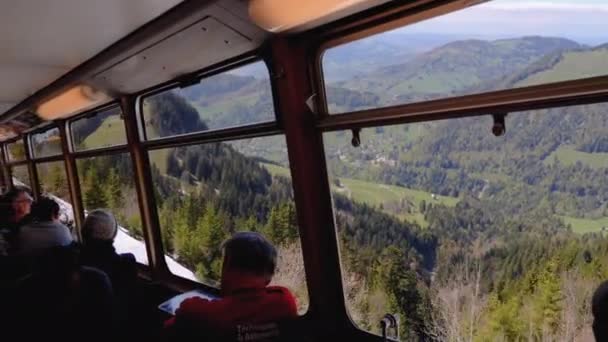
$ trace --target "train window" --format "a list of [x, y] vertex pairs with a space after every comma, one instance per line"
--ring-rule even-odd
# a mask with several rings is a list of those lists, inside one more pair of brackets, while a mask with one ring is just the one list
[[326, 155], [333, 195], [348, 309], [353, 320], [361, 327], [378, 332], [380, 320], [385, 313], [397, 313], [401, 316], [402, 340], [424, 340], [438, 335], [443, 340], [524, 340], [531, 336], [538, 340], [593, 340], [588, 324], [593, 320], [589, 309], [592, 292], [608, 275], [608, 208], [608, 142], [605, 133], [608, 126], [608, 103], [512, 113], [506, 117], [506, 135], [497, 137], [492, 134], [492, 116], [362, 129], [360, 148], [351, 147], [351, 131], [324, 133]]
[[[170, 136], [273, 121], [275, 117], [271, 87], [268, 70], [263, 62], [257, 62], [203, 79], [197, 84], [182, 88], [177, 88], [161, 92], [144, 98], [142, 110], [145, 123], [146, 135], [148, 139], [154, 139]], [[181, 109], [178, 113], [176, 108]]]
[[[328, 110], [333, 114], [423, 101], [590, 77], [608, 74], [608, 39], [600, 33], [608, 30], [608, 22], [604, 20], [606, 7], [593, 0], [521, 0], [496, 0], [486, 2], [401, 28], [335, 47], [326, 51], [322, 61], [325, 80]], [[539, 32], [540, 21], [543, 27]]]
[[110, 210], [115, 216], [119, 224], [119, 230], [114, 243], [117, 253], [133, 253], [138, 263], [148, 264], [148, 260], [145, 247], [137, 195], [134, 184], [132, 163], [130, 157], [127, 153], [122, 153], [81, 159], [77, 159], [77, 168], [85, 212], [101, 208]]
[[52, 128], [47, 130], [40, 133], [33, 134], [31, 137], [32, 148], [34, 157], [38, 158], [42, 157], [59, 155], [62, 154], [62, 149], [60, 133], [58, 128]]
[[8, 144], [6, 146], [7, 157], [8, 161], [21, 161], [26, 159], [26, 154], [25, 147], [24, 143], [22, 139], [20, 139], [16, 141]]
[[123, 145], [127, 143], [125, 128], [122, 115], [122, 111], [120, 107], [113, 107], [108, 109], [102, 110], [85, 116], [71, 123], [71, 129], [74, 148], [77, 151]]
[[36, 166], [41, 192], [53, 197], [59, 204], [61, 208], [61, 221], [72, 228], [74, 221], [73, 209], [71, 203], [71, 199], [69, 191], [69, 187], [65, 170], [65, 165], [63, 161], [56, 161], [54, 162], [37, 163]]
[[29, 171], [27, 165], [17, 165], [11, 167], [11, 171], [13, 180], [13, 184], [17, 186], [26, 186], [26, 187], [31, 189], [30, 176]]
[[[236, 231], [259, 231], [276, 244], [279, 254], [278, 268], [273, 283], [287, 287], [297, 296], [300, 313], [304, 313], [308, 305], [307, 291], [291, 181], [284, 136], [273, 136], [260, 138], [156, 150], [149, 153], [154, 181], [163, 242], [166, 253], [183, 265], [170, 264], [169, 269], [175, 274], [216, 286], [220, 279], [222, 255], [220, 246], [224, 240]], [[184, 273], [184, 266], [189, 272]]]

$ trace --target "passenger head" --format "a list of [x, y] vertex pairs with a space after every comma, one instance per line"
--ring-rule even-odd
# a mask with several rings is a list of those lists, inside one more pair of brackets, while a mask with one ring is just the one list
[[592, 312], [594, 317], [593, 326], [593, 331], [597, 342], [598, 341], [608, 341], [608, 281], [601, 284], [596, 290], [593, 295], [592, 300]]
[[275, 271], [277, 260], [277, 252], [274, 246], [264, 237], [261, 234], [253, 232], [239, 232], [223, 244], [224, 258], [222, 272], [222, 287], [224, 287], [225, 278], [232, 274], [238, 274], [252, 276], [263, 279], [266, 286], [271, 280]]
[[7, 203], [9, 204], [10, 214], [12, 221], [17, 222], [21, 221], [22, 219], [30, 213], [33, 200], [28, 191], [24, 188], [19, 187], [15, 187], [8, 192], [5, 196]]
[[81, 231], [84, 244], [97, 243], [103, 243], [112, 244], [117, 234], [118, 226], [117, 222], [113, 214], [105, 210], [98, 209], [89, 213], [85, 220]]
[[50, 221], [59, 222], [60, 207], [57, 202], [52, 199], [48, 197], [43, 197], [34, 203], [32, 207], [32, 214], [35, 220], [42, 222], [48, 222]]

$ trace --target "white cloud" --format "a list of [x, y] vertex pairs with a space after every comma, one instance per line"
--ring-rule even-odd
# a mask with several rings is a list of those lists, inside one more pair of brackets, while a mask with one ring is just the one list
[[554, 2], [531, 1], [519, 2], [497, 1], [490, 1], [490, 2], [479, 5], [477, 7], [509, 11], [551, 11], [568, 12], [572, 11], [583, 12], [608, 12], [608, 3], [576, 3]]
[[534, 35], [549, 36], [556, 36], [570, 38], [586, 38], [588, 42], [600, 43], [608, 41], [606, 34], [608, 30], [608, 4], [605, 0], [600, 3], [590, 2], [562, 2], [554, 1], [550, 2], [536, 1], [503, 1], [499, 0], [485, 3], [435, 18], [403, 28], [401, 32], [420, 33], [455, 34], [459, 35], [509, 37]]

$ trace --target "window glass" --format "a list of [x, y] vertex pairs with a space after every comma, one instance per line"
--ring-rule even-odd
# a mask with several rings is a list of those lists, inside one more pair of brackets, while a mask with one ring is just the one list
[[[162, 234], [165, 251], [170, 257], [168, 261], [169, 268], [174, 274], [215, 286], [219, 285], [222, 258], [221, 243], [237, 231], [256, 231], [261, 233], [277, 246], [279, 255], [278, 268], [272, 283], [288, 287], [296, 296], [300, 313], [304, 313], [308, 305], [307, 291], [289, 168], [287, 161], [285, 140], [283, 136], [257, 138], [231, 142], [214, 143], [153, 151], [149, 153], [151, 161]], [[264, 146], [273, 146], [269, 150]]]
[[122, 145], [127, 143], [125, 128], [122, 115], [122, 111], [120, 107], [112, 107], [112, 108], [96, 112], [86, 116], [71, 123], [71, 129], [74, 148], [76, 151]]
[[12, 166], [11, 169], [12, 176], [13, 180], [13, 184], [17, 186], [25, 186], [29, 188], [31, 188], [30, 178], [29, 171], [27, 165], [20, 165], [18, 166]]
[[589, 0], [497, 0], [490, 1], [394, 30], [326, 50], [322, 61], [329, 112], [333, 114], [423, 101], [604, 75], [608, 75], [608, 38], [603, 34], [608, 28], [606, 2]]
[[12, 143], [8, 144], [6, 149], [8, 156], [8, 161], [21, 161], [26, 159], [26, 154], [25, 147], [24, 143], [22, 139], [20, 139]]
[[510, 114], [506, 119], [506, 135], [496, 138], [491, 132], [491, 116], [362, 129], [360, 148], [351, 147], [349, 131], [326, 133], [324, 137], [330, 179], [332, 188], [348, 309], [353, 320], [361, 327], [379, 333], [379, 320], [388, 312], [400, 314], [402, 340], [423, 340], [438, 336], [447, 341], [468, 340], [490, 341], [547, 340], [559, 341], [591, 340], [591, 296], [596, 287], [608, 278], [608, 231], [608, 146], [605, 132], [608, 127], [607, 104], [559, 108]]
[[38, 158], [42, 157], [58, 155], [62, 154], [62, 150], [60, 133], [58, 128], [53, 128], [43, 132], [35, 134], [31, 136], [32, 147], [34, 156]]
[[133, 170], [130, 156], [126, 153], [78, 159], [77, 166], [85, 213], [100, 208], [110, 210], [115, 216], [119, 224], [119, 230], [113, 245], [119, 253], [133, 253], [138, 263], [149, 264], [144, 243], [142, 225], [133, 176]]
[[274, 108], [268, 70], [262, 61], [251, 64], [203, 79], [197, 84], [182, 88], [176, 88], [143, 98], [143, 114], [147, 138], [152, 139], [175, 135], [198, 132], [271, 121], [275, 120]]
[[70, 227], [74, 227], [74, 217], [69, 190], [69, 186], [65, 169], [65, 165], [63, 161], [40, 163], [36, 164], [37, 172], [41, 188], [41, 192], [53, 198], [59, 204], [61, 209], [60, 218], [63, 223]]

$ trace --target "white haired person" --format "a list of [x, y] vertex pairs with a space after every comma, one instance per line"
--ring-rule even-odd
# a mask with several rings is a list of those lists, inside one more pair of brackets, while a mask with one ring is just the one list
[[105, 272], [110, 278], [120, 308], [119, 312], [123, 315], [119, 320], [119, 324], [128, 325], [125, 321], [129, 319], [129, 311], [133, 310], [136, 305], [136, 292], [134, 288], [136, 284], [137, 276], [136, 261], [134, 255], [130, 253], [121, 254], [117, 253], [114, 247], [114, 241], [118, 232], [118, 224], [116, 219], [113, 214], [106, 210], [98, 209], [90, 212], [85, 219], [81, 232], [82, 240], [82, 245], [80, 259], [82, 265], [93, 267]]

